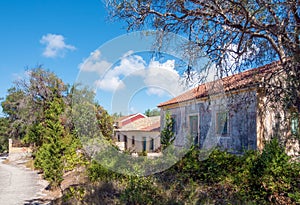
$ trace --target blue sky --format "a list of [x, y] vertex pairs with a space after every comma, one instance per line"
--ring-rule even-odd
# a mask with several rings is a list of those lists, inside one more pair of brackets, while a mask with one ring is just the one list
[[[41, 64], [45, 68], [54, 72], [65, 82], [71, 84], [86, 76], [97, 76], [93, 81], [88, 78], [87, 82], [92, 82], [97, 90], [97, 101], [111, 113], [118, 112], [125, 114], [136, 112], [143, 112], [148, 108], [155, 108], [157, 104], [164, 101], [181, 92], [180, 88], [172, 85], [178, 73], [175, 69], [177, 61], [169, 57], [164, 59], [155, 58], [151, 60], [147, 54], [139, 53], [138, 48], [142, 47], [143, 40], [134, 42], [126, 40], [126, 25], [121, 22], [115, 22], [109, 21], [105, 6], [100, 0], [0, 0], [0, 24], [1, 28], [0, 37], [0, 69], [1, 73], [0, 80], [0, 97], [5, 97], [7, 89], [12, 86], [12, 82], [24, 77], [26, 68], [31, 68]], [[173, 75], [173, 81], [163, 80]], [[125, 100], [119, 96], [128, 94]], [[105, 73], [101, 67], [107, 66]], [[123, 103], [122, 108], [117, 106]]]

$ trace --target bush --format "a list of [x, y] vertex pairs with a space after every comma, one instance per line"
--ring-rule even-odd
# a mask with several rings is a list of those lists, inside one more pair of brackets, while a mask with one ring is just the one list
[[49, 181], [51, 186], [55, 187], [59, 186], [63, 179], [63, 164], [62, 162], [60, 153], [61, 151], [59, 143], [44, 143], [38, 150], [36, 154], [35, 162], [34, 163], [35, 167], [42, 170], [44, 174], [44, 178]]
[[[277, 139], [274, 139], [266, 144], [261, 154], [253, 155], [248, 155], [243, 158], [244, 160], [243, 166], [240, 170], [243, 174], [238, 177], [241, 188], [240, 194], [247, 199], [254, 200], [260, 202], [278, 202], [283, 197], [293, 196], [293, 193], [299, 192], [299, 164], [294, 162], [290, 162], [290, 157], [285, 153], [285, 149], [279, 143]], [[294, 197], [297, 198], [297, 193]]]
[[89, 178], [92, 182], [99, 181], [104, 181], [106, 182], [121, 178], [122, 176], [122, 175], [115, 172], [104, 167], [100, 164], [93, 160], [88, 168], [88, 174]]
[[181, 161], [176, 165], [179, 173], [184, 174], [189, 178], [191, 178], [195, 181], [199, 180], [206, 183], [214, 183], [219, 182], [223, 180], [231, 174], [235, 172], [235, 171], [239, 165], [238, 157], [227, 152], [216, 149], [212, 151], [208, 158], [203, 160], [200, 156], [202, 151], [195, 147], [193, 147]]
[[121, 198], [120, 199], [123, 204], [165, 204], [165, 203], [162, 196], [162, 190], [159, 190], [157, 186], [154, 183], [154, 182], [151, 177], [144, 177], [130, 176], [128, 182], [128, 183], [125, 189], [121, 194]]
[[300, 201], [300, 172], [299, 163], [292, 162], [290, 158], [285, 152], [284, 148], [280, 146], [277, 140], [272, 140], [266, 144], [264, 149], [261, 154], [257, 151], [248, 151], [242, 156], [237, 156], [224, 151], [217, 150], [213, 150], [207, 159], [203, 160], [199, 157], [203, 152], [194, 146], [179, 162], [167, 170], [149, 177], [126, 176], [118, 174], [105, 168], [99, 164], [92, 162], [89, 171], [89, 175], [92, 180], [110, 181], [115, 180], [120, 184], [119, 189], [121, 193], [120, 200], [123, 204], [183, 204], [188, 200], [195, 202], [195, 199], [200, 199], [211, 200], [215, 203], [251, 203], [266, 204], [270, 203], [287, 204]]

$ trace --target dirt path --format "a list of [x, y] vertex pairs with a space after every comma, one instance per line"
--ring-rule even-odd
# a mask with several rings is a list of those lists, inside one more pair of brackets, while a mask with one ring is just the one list
[[48, 204], [46, 203], [40, 203], [35, 200], [42, 196], [41, 190], [44, 188], [45, 184], [40, 179], [36, 172], [26, 169], [22, 167], [8, 164], [3, 164], [0, 159], [0, 205], [12, 205], [35, 204]]

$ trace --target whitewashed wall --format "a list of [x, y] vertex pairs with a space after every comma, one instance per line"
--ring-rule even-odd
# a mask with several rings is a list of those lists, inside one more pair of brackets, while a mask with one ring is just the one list
[[[127, 150], [129, 150], [135, 152], [142, 152], [143, 150], [143, 142], [145, 137], [146, 139], [146, 151], [149, 152], [154, 152], [158, 149], [160, 148], [160, 132], [158, 131], [150, 131], [152, 132], [146, 131], [117, 131], [115, 134], [115, 140], [118, 140], [118, 135], [120, 135], [120, 141], [123, 142], [124, 142], [124, 135], [128, 136], [127, 137]], [[150, 149], [152, 139], [154, 139], [154, 149], [152, 150]], [[132, 142], [132, 137], [134, 136], [135, 142], [133, 146]]]

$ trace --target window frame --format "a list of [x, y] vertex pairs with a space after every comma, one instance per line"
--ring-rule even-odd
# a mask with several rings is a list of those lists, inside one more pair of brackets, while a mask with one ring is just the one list
[[154, 147], [155, 141], [154, 143], [154, 138], [151, 138], [150, 145], [150, 150], [153, 151], [154, 151], [155, 145]]
[[[228, 136], [229, 134], [229, 112], [227, 111], [218, 111], [220, 112], [216, 112], [215, 119], [215, 133], [220, 136]], [[223, 115], [225, 114], [226, 116], [226, 121], [221, 122], [220, 120], [219, 115]], [[223, 124], [223, 128], [221, 132], [221, 126], [220, 128], [221, 124], [220, 126], [221, 123]], [[226, 132], [223, 131], [226, 129]]]
[[172, 132], [175, 134], [177, 134], [177, 124], [176, 115], [174, 114], [171, 115], [172, 125]]
[[[299, 115], [298, 113], [294, 111], [294, 112], [291, 113], [290, 122], [290, 128], [291, 134], [295, 136], [299, 135], [300, 131], [299, 126], [300, 125], [299, 120]], [[295, 123], [294, 121], [295, 119]]]
[[[191, 137], [192, 137], [193, 142], [195, 145], [199, 145], [200, 141], [200, 114], [198, 113], [190, 113], [188, 116], [188, 132], [190, 136]], [[196, 136], [192, 136], [191, 120], [191, 118], [192, 118], [195, 117], [197, 118], [196, 132]]]
[[142, 148], [144, 148], [142, 150], [144, 151], [142, 152], [147, 151], [147, 138], [145, 137], [143, 137], [143, 144]]

